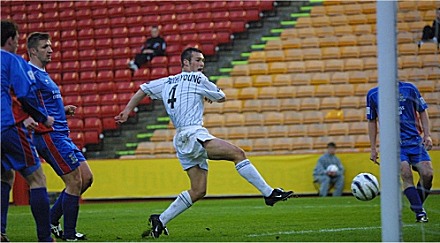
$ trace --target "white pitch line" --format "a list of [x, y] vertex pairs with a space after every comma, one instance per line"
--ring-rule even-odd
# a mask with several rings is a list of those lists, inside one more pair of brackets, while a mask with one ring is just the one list
[[[381, 229], [381, 226], [373, 226], [371, 227], [355, 227], [343, 228], [327, 229], [311, 230], [291, 231], [276, 232], [272, 233], [254, 234], [246, 235], [249, 237], [274, 236], [277, 235], [295, 235], [295, 234], [299, 235], [303, 234], [320, 233], [340, 232], [347, 231], [368, 230]], [[405, 227], [413, 227], [422, 224], [406, 224], [402, 226]]]

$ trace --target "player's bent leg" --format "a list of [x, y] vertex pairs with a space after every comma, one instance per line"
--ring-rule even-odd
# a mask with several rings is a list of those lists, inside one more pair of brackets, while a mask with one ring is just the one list
[[207, 184], [207, 171], [203, 169], [202, 169], [198, 166], [194, 166], [187, 170], [187, 174], [190, 180], [191, 185], [191, 189], [188, 192], [191, 198], [192, 203], [194, 203], [199, 200], [203, 198], [206, 194]]
[[432, 189], [433, 173], [433, 169], [431, 161], [422, 161], [412, 166], [416, 167], [417, 170], [420, 176], [420, 180], [417, 184], [417, 189], [422, 202], [423, 203], [426, 199], [430, 193], [431, 187]]
[[410, 209], [415, 213], [417, 222], [427, 222], [426, 212], [424, 211], [422, 202], [419, 195], [417, 190], [414, 185], [413, 181], [413, 177], [411, 168], [408, 162], [406, 161], [402, 161], [401, 164], [401, 176], [403, 183], [404, 193], [410, 203]]
[[82, 184], [81, 189], [81, 194], [82, 194], [92, 185], [93, 181], [93, 174], [86, 160], [80, 163], [79, 169], [80, 171]]
[[214, 139], [205, 141], [203, 145], [208, 154], [208, 158], [214, 160], [223, 160], [232, 161], [237, 164], [237, 163], [242, 161], [247, 158], [246, 157], [244, 151], [240, 148], [224, 140], [217, 138]]
[[[79, 168], [76, 169], [67, 174], [61, 176], [66, 186], [62, 199], [62, 209], [64, 217], [64, 229], [62, 238], [66, 240], [78, 240], [76, 229], [77, 222], [79, 210], [79, 200], [81, 192], [82, 187], [82, 183], [81, 172]], [[80, 238], [85, 238], [82, 234]]]

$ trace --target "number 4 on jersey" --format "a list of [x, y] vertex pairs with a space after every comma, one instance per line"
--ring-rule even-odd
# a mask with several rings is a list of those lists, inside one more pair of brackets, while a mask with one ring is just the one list
[[178, 84], [174, 85], [171, 89], [169, 93], [169, 97], [170, 97], [167, 101], [168, 104], [172, 104], [170, 105], [171, 109], [174, 109], [174, 103], [178, 100], [175, 97], [175, 95], [176, 89], [178, 85], [176, 85]]

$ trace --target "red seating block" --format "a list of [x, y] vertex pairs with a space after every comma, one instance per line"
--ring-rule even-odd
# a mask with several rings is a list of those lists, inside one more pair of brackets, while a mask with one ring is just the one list
[[161, 78], [168, 76], [168, 69], [166, 68], [156, 68], [152, 69], [150, 76], [150, 80]]
[[140, 87], [136, 86], [134, 82], [128, 82], [125, 80], [119, 80], [119, 83], [117, 80], [114, 85], [115, 91], [116, 92], [121, 93], [125, 93], [136, 92], [139, 88]]
[[77, 61], [71, 61], [67, 62], [64, 62], [62, 65], [62, 67], [63, 71], [68, 72], [77, 72], [79, 69], [79, 62]]
[[214, 8], [210, 5], [213, 3], [218, 2], [216, 1], [211, 2], [211, 4], [207, 1], [196, 1], [192, 3], [192, 8], [193, 12], [197, 13], [200, 12], [210, 12], [215, 9], [217, 10], [217, 8]]
[[112, 33], [111, 28], [103, 26], [99, 27], [101, 28], [95, 29], [95, 36], [98, 38], [108, 38], [112, 37]]
[[[71, 20], [75, 20], [76, 18], [76, 13], [73, 7], [62, 7], [62, 5], [66, 5], [66, 4], [70, 5], [74, 5], [64, 2], [60, 2], [59, 5], [60, 13], [60, 17], [61, 15], [62, 19], [66, 21]], [[64, 10], [61, 10], [62, 9]]]
[[91, 10], [87, 8], [81, 8], [83, 9], [78, 9], [76, 12], [76, 17], [78, 20], [83, 19], [89, 19], [91, 18], [91, 14], [92, 14]]
[[72, 140], [75, 145], [80, 149], [82, 149], [85, 145], [85, 140], [83, 132], [79, 131], [71, 131], [69, 135], [69, 136]]
[[[80, 89], [81, 95], [87, 95], [87, 100], [84, 96], [84, 102], [89, 101], [89, 96], [88, 94], [97, 94], [98, 90], [98, 85], [95, 83], [85, 83], [80, 85]], [[90, 99], [94, 100], [95, 96], [91, 96]], [[99, 95], [98, 98], [99, 100]]]
[[[128, 28], [124, 26], [120, 27], [112, 28], [111, 30], [112, 36], [113, 38], [120, 37], [127, 37], [128, 35]], [[125, 22], [122, 24], [125, 25]], [[128, 40], [127, 43], [128, 45]]]
[[172, 46], [176, 45], [180, 45], [181, 43], [181, 38], [180, 34], [169, 34], [165, 36], [164, 37], [164, 38], [166, 42], [169, 47], [167, 49], [167, 53], [169, 53], [169, 48]]
[[119, 27], [125, 27], [126, 25], [126, 17], [122, 16], [121, 17], [117, 16], [114, 16], [110, 15], [111, 19], [110, 17], [110, 23], [112, 27], [112, 28]]
[[[87, 122], [87, 118], [95, 118], [99, 118], [101, 113], [100, 106], [98, 105], [94, 105], [92, 106], [83, 106], [83, 116], [85, 119], [85, 130], [89, 130], [91, 128], [95, 129], [94, 128], [99, 125], [94, 124], [91, 124]], [[98, 120], [100, 119], [96, 119]], [[95, 121], [94, 119], [93, 121]]]
[[65, 95], [78, 95], [80, 92], [80, 88], [79, 84], [63, 84], [62, 89], [62, 94]]
[[95, 60], [84, 60], [80, 62], [80, 71], [95, 71], [97, 66], [97, 64]]
[[80, 72], [80, 76], [78, 81], [81, 83], [91, 82], [95, 82], [96, 80], [96, 72], [94, 71], [86, 71], [84, 72]]
[[[103, 60], [98, 60], [97, 62], [97, 66], [99, 70], [113, 70], [114, 66], [114, 64], [113, 59], [101, 59]], [[98, 52], [98, 56], [99, 54], [101, 50], [99, 51]]]
[[[52, 21], [50, 21], [44, 22], [44, 29], [49, 32], [57, 31], [61, 29], [60, 21], [54, 20]], [[55, 12], [53, 13], [57, 13], [59, 12]]]
[[109, 117], [113, 118], [117, 115], [119, 114], [120, 110], [119, 111], [119, 106], [115, 104], [110, 104], [112, 105], [102, 105], [100, 109], [101, 109], [101, 117]]
[[69, 117], [67, 120], [69, 129], [74, 130], [80, 131], [83, 130], [84, 126], [84, 121], [80, 118], [73, 117]]
[[99, 144], [100, 142], [100, 137], [99, 139], [100, 132], [96, 131], [88, 131], [84, 132], [84, 139], [86, 144], [84, 145], [91, 144]]
[[[119, 48], [114, 48], [113, 51], [113, 58], [130, 58], [131, 56], [131, 49], [128, 47], [123, 47]], [[112, 44], [115, 45], [115, 43]], [[126, 46], [128, 45], [123, 45]]]
[[116, 91], [115, 88], [115, 84], [113, 82], [109, 81], [104, 81], [106, 82], [102, 82], [98, 83], [98, 91], [100, 94], [113, 93]]
[[76, 50], [66, 50], [68, 51], [63, 51], [61, 55], [64, 62], [65, 61], [74, 61], [78, 60], [78, 51]]
[[133, 81], [146, 81], [150, 79], [150, 70], [145, 68], [143, 69], [141, 69], [136, 72], [135, 73], [133, 77], [132, 78]]
[[[113, 71], [111, 70], [107, 70], [103, 71], [100, 67], [101, 72], [100, 70], [97, 74], [97, 78], [96, 81], [99, 83], [105, 82], [106, 83], [112, 82], [113, 78]], [[112, 61], [114, 60], [109, 60]]]
[[[107, 38], [103, 39], [94, 39], [96, 40], [95, 44], [96, 49], [104, 49], [108, 51], [109, 50], [111, 50], [112, 46], [112, 40], [110, 38]], [[99, 36], [96, 33], [95, 31], [95, 36]]]
[[118, 99], [118, 96], [116, 94], [112, 93], [110, 94], [104, 94], [101, 96], [100, 103], [102, 105], [109, 105], [116, 104]]
[[115, 122], [114, 117], [103, 117], [102, 120], [103, 129], [106, 130], [117, 130], [119, 127], [119, 125]]
[[[73, 105], [78, 106], [76, 107], [82, 106], [82, 97], [78, 95], [66, 95], [68, 96], [63, 96], [63, 101], [64, 105]], [[74, 112], [76, 113], [75, 115], [77, 116], [77, 111]], [[82, 112], [81, 113], [82, 115]]]
[[94, 61], [95, 58], [96, 60], [96, 51], [93, 49], [86, 49], [84, 50], [80, 50], [79, 55], [79, 59], [83, 61]]
[[167, 67], [168, 65], [168, 60], [167, 56], [158, 56], [154, 57], [151, 61], [151, 63], [150, 63], [153, 68], [160, 67]]
[[[123, 6], [119, 5], [115, 5], [114, 7], [110, 7], [108, 10], [108, 12], [109, 16], [114, 17], [118, 17], [125, 16], [125, 8]], [[108, 7], [109, 7], [108, 3], [107, 6]]]
[[76, 72], [65, 72], [67, 73], [63, 73], [62, 78], [62, 83], [77, 83], [78, 81], [78, 73]]
[[[94, 29], [93, 29], [90, 27], [86, 27], [82, 26], [78, 32], [78, 39], [80, 40], [93, 41], [94, 44], [94, 42], [93, 38], [95, 37], [94, 33]], [[94, 45], [93, 46], [94, 48]]]

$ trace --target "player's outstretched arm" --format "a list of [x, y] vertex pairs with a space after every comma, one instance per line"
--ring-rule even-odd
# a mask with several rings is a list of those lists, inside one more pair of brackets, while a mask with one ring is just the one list
[[374, 120], [369, 120], [368, 123], [368, 131], [371, 149], [370, 160], [377, 164], [379, 164], [377, 160], [378, 158], [378, 154], [376, 146], [377, 130], [377, 121], [376, 119]]
[[140, 88], [133, 96], [128, 103], [122, 112], [118, 115], [115, 118], [116, 123], [121, 124], [127, 121], [129, 114], [139, 103], [146, 95]]

